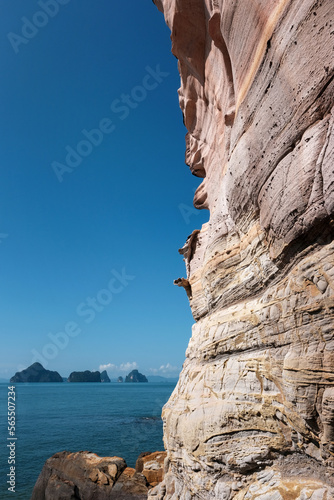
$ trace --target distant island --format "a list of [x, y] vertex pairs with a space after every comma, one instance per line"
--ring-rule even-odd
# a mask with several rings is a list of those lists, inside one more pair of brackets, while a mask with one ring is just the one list
[[177, 381], [177, 379], [173, 380], [158, 376], [151, 376], [147, 377], [141, 373], [136, 369], [131, 371], [124, 379], [121, 375], [120, 377], [111, 379], [110, 378], [106, 370], [104, 370], [100, 373], [99, 371], [91, 371], [87, 370], [83, 371], [74, 371], [67, 377], [61, 377], [59, 373], [55, 371], [46, 370], [40, 363], [36, 362], [20, 372], [18, 372], [10, 379], [10, 383], [49, 382], [89, 383], [108, 383], [112, 382], [123, 383], [144, 383], [151, 382], [156, 383]]
[[104, 383], [110, 383], [111, 381], [106, 370], [105, 370], [101, 372], [101, 382]]
[[68, 378], [68, 382], [78, 383], [79, 382], [101, 382], [101, 375], [99, 371], [92, 372], [88, 370], [81, 372], [72, 372]]
[[28, 368], [16, 373], [10, 380], [10, 383], [37, 383], [63, 382], [63, 379], [58, 372], [46, 370], [40, 363], [36, 362], [29, 366]]
[[148, 382], [148, 381], [145, 375], [141, 374], [138, 370], [133, 370], [126, 376], [125, 381], [127, 383], [135, 383], [140, 382], [138, 383]]

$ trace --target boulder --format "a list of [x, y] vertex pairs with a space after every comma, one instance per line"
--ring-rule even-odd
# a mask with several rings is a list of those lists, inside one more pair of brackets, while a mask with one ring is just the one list
[[100, 457], [93, 453], [84, 451], [73, 453], [65, 451], [56, 454], [47, 460], [35, 485], [32, 495], [31, 500], [63, 500], [67, 499], [102, 500], [109, 500], [113, 486], [126, 468], [126, 463], [122, 458], [116, 457]]
[[73, 500], [77, 499], [86, 500], [146, 500], [150, 489], [155, 486], [163, 479], [163, 463], [166, 456], [166, 452], [143, 453], [139, 456], [136, 465], [136, 469], [127, 467], [125, 461], [118, 457], [100, 457], [93, 453], [84, 451], [73, 453], [64, 451], [54, 455], [46, 461], [33, 490], [31, 500]]

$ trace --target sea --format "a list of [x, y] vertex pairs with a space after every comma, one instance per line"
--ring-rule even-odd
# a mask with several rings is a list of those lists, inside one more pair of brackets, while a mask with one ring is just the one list
[[[163, 427], [161, 417], [162, 408], [169, 398], [176, 384], [168, 383], [68, 383], [31, 383], [15, 385], [15, 440], [9, 436], [8, 425], [8, 389], [12, 384], [0, 384], [0, 499], [29, 500], [35, 483], [46, 460], [57, 452], [66, 450], [72, 452], [84, 450], [94, 452], [101, 456], [119, 456], [125, 459], [128, 467], [134, 467], [138, 456], [141, 452], [163, 450]], [[8, 477], [10, 465], [7, 460], [15, 453], [15, 493], [9, 491]]]

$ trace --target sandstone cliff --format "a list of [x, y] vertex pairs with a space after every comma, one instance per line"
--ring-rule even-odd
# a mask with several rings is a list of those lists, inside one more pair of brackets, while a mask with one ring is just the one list
[[150, 499], [259, 499], [266, 500], [297, 499], [328, 500], [334, 498], [334, 340], [333, 335], [334, 287], [333, 219], [334, 203], [334, 81], [334, 5], [332, 0], [154, 0], [171, 29], [172, 51], [177, 58], [181, 77], [180, 103], [188, 133], [186, 137], [186, 161], [192, 173], [203, 179], [195, 194], [194, 206], [210, 211], [210, 221], [190, 236], [182, 250], [188, 276], [175, 282], [186, 288], [195, 323], [179, 382], [164, 410], [164, 438], [168, 456], [168, 472], [162, 485], [151, 492]]

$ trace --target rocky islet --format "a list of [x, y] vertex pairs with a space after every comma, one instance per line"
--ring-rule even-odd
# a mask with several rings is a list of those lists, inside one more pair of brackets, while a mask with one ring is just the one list
[[145, 375], [141, 374], [138, 370], [134, 369], [126, 376], [125, 381], [127, 383], [147, 383], [148, 381]]
[[58, 372], [54, 371], [46, 370], [39, 362], [35, 362], [26, 369], [16, 373], [10, 380], [10, 383], [55, 383], [63, 382], [63, 379]]

